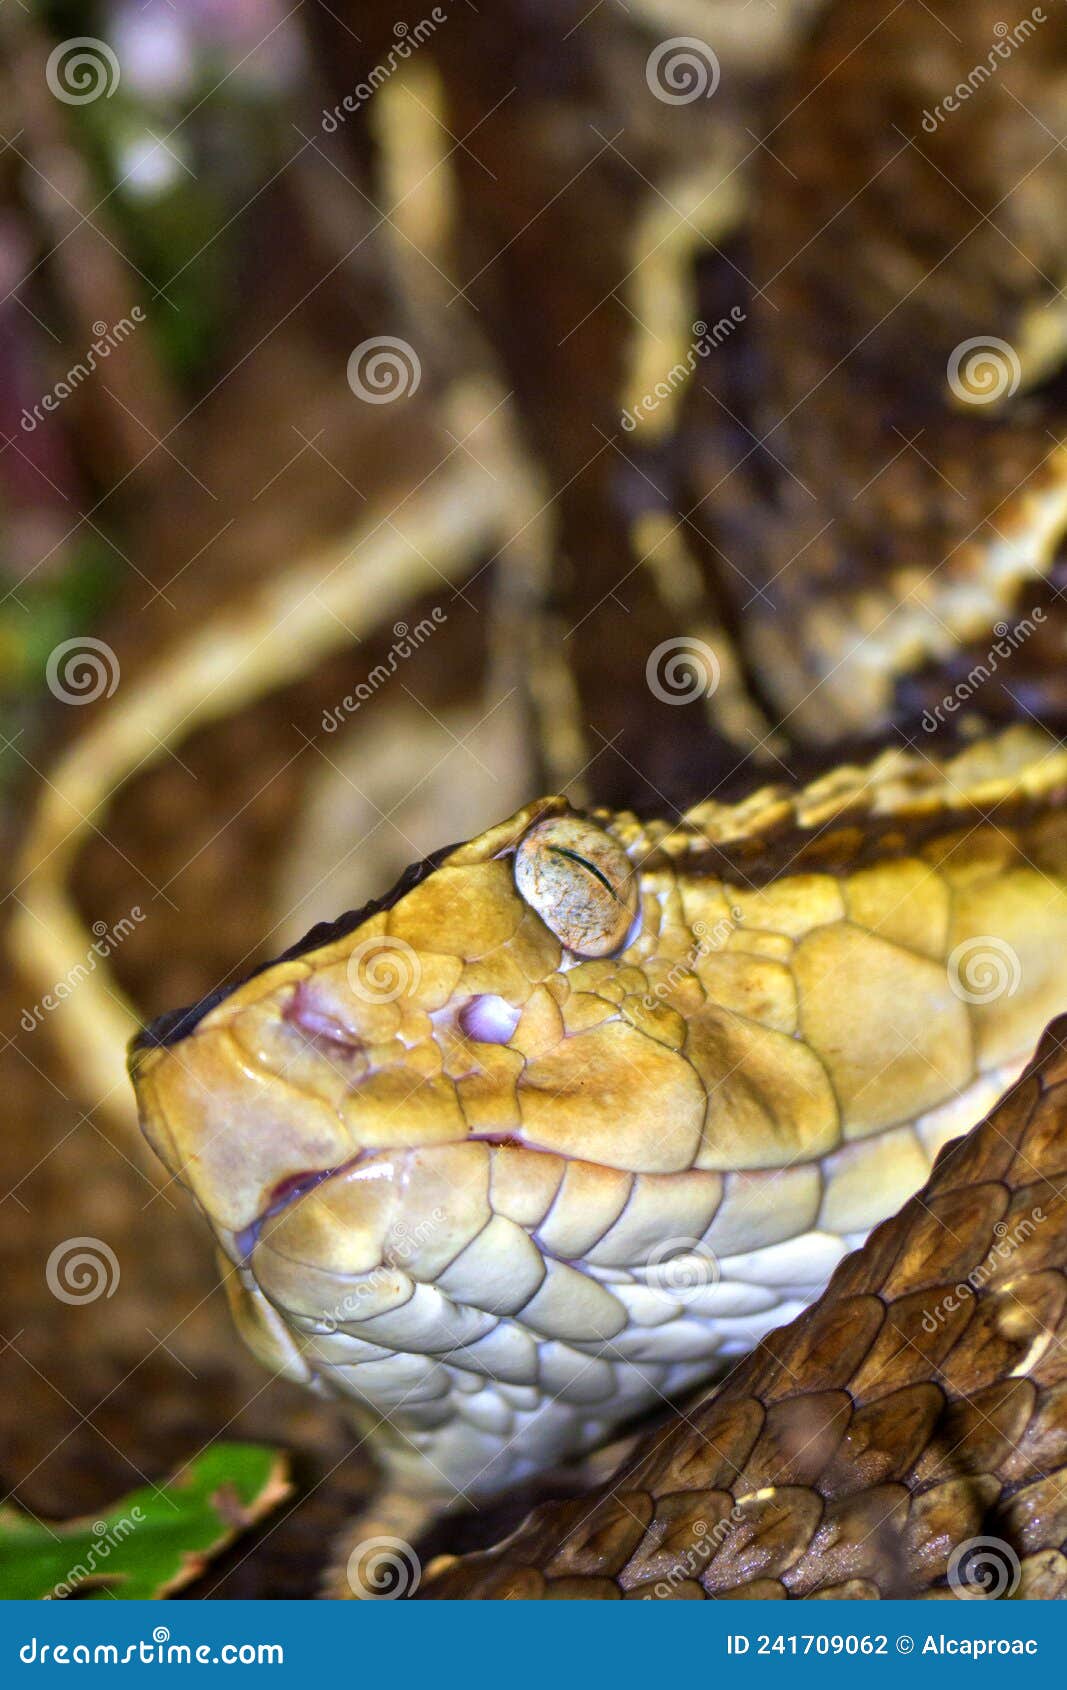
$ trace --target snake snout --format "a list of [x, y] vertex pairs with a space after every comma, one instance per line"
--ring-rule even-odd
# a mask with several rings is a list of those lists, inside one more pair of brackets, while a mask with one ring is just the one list
[[224, 1026], [204, 1028], [178, 1044], [136, 1052], [130, 1067], [144, 1136], [175, 1179], [189, 1189], [229, 1254], [234, 1252], [233, 1238], [261, 1219], [277, 1200], [299, 1193], [352, 1159], [360, 1146], [323, 1099], [301, 1089], [292, 1077], [276, 1074], [250, 1060]]

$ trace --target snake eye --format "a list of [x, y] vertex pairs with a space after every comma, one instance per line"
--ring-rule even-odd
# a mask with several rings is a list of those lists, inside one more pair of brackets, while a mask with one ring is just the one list
[[521, 895], [568, 950], [582, 957], [602, 957], [620, 949], [633, 923], [637, 907], [637, 885], [629, 859], [613, 837], [584, 818], [572, 815], [547, 819], [533, 826], [518, 845], [515, 860], [515, 882]]

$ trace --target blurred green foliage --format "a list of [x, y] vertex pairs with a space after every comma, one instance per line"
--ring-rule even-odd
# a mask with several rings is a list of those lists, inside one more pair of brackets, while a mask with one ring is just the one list
[[276, 1450], [257, 1444], [221, 1443], [211, 1446], [163, 1486], [147, 1485], [125, 1496], [99, 1516], [55, 1524], [40, 1521], [9, 1506], [0, 1507], [0, 1599], [35, 1599], [76, 1595], [86, 1598], [150, 1599], [164, 1596], [193, 1581], [221, 1550], [280, 1503], [289, 1493], [285, 1458]]

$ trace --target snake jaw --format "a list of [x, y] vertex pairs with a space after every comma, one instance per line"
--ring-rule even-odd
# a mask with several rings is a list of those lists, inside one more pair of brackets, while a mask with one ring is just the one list
[[[236, 1262], [240, 1265], [247, 1265], [259, 1241], [264, 1225], [325, 1181], [346, 1170], [335, 1168], [305, 1171], [287, 1177], [276, 1186], [265, 1209], [248, 1227], [233, 1235]], [[354, 1166], [361, 1158], [357, 1156], [349, 1166]]]

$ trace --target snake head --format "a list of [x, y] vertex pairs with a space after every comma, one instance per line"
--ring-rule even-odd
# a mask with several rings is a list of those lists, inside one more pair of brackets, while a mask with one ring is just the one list
[[[250, 1232], [328, 1176], [385, 1161], [445, 1144], [507, 1141], [626, 1168], [686, 1166], [692, 1159], [705, 1105], [703, 1091], [690, 1065], [648, 1033], [670, 1013], [641, 995], [647, 983], [630, 961], [644, 949], [637, 874], [623, 844], [597, 819], [574, 812], [562, 798], [535, 802], [471, 842], [439, 853], [407, 874], [387, 898], [322, 927], [238, 986], [156, 1021], [133, 1041], [130, 1065], [144, 1133], [171, 1173], [191, 1190], [232, 1262], [246, 1258]], [[656, 1105], [678, 1124], [650, 1154], [640, 1125]]]
[[234, 1240], [276, 1204], [368, 1152], [421, 1145], [466, 1135], [457, 1075], [446, 1074], [442, 1034], [458, 1026], [480, 998], [496, 997], [510, 1009], [558, 959], [559, 947], [517, 894], [509, 861], [528, 827], [565, 808], [549, 799], [467, 845], [446, 849], [409, 870], [385, 898], [313, 928], [300, 942], [238, 984], [155, 1020], [131, 1043], [129, 1064], [144, 1134], [169, 1171], [188, 1187], [233, 1258], [240, 1254]]
[[[674, 1045], [682, 1043], [682, 1019], [647, 994], [647, 981], [633, 961], [659, 931], [658, 895], [639, 896], [640, 829], [625, 837], [553, 797], [531, 805], [490, 831], [411, 870], [386, 899], [310, 932], [304, 941], [239, 985], [155, 1022], [132, 1042], [130, 1067], [144, 1133], [173, 1176], [191, 1191], [228, 1259], [227, 1288], [242, 1335], [271, 1368], [356, 1398], [391, 1418], [402, 1399], [406, 1446], [429, 1450], [432, 1470], [462, 1484], [589, 1443], [649, 1385], [625, 1367], [632, 1391], [621, 1386], [612, 1367], [569, 1352], [561, 1339], [609, 1342], [627, 1322], [622, 1304], [576, 1266], [585, 1248], [618, 1221], [640, 1168], [691, 1170], [704, 1116], [705, 1092], [691, 1064], [652, 1034], [656, 1018], [675, 1021]], [[472, 1380], [509, 1381], [541, 1398], [540, 1346], [548, 1346], [556, 1370], [575, 1371], [574, 1403], [538, 1422], [546, 1450], [504, 1458], [500, 1437], [470, 1420]], [[719, 1198], [719, 1176], [688, 1171], [668, 1176], [686, 1181], [703, 1228]], [[641, 1203], [620, 1252], [648, 1247], [648, 1205]], [[558, 1234], [533, 1237], [551, 1209]], [[590, 1390], [612, 1406], [592, 1419]]]

